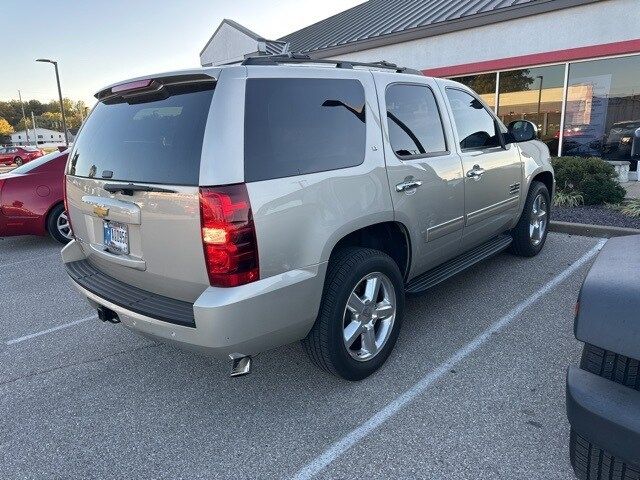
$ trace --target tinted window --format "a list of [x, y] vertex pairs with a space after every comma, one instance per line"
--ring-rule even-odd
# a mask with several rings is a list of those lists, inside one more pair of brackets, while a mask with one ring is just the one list
[[463, 91], [455, 89], [447, 88], [446, 91], [452, 110], [462, 149], [476, 149], [500, 146], [499, 138], [496, 134], [495, 124], [493, 118], [478, 99]]
[[198, 185], [201, 153], [205, 127], [213, 91], [210, 83], [199, 86], [165, 86], [166, 94], [163, 98], [145, 102], [136, 101], [107, 104], [100, 102], [90, 115], [75, 142], [69, 169], [70, 174], [84, 177], [101, 178], [104, 171], [113, 171], [112, 180], [182, 185]]
[[365, 128], [365, 95], [361, 83], [355, 80], [331, 79], [251, 79], [247, 81], [245, 116], [245, 181], [256, 181], [337, 169], [358, 165], [364, 161], [366, 135]]
[[[463, 84], [478, 94], [490, 107], [495, 108], [496, 98], [495, 99], [496, 87], [496, 81], [497, 77], [496, 73], [486, 73], [488, 74], [483, 74], [452, 78], [452, 80]], [[502, 82], [502, 72], [499, 80]]]
[[411, 85], [392, 85], [387, 90], [386, 94], [387, 114], [390, 142], [395, 153], [400, 157], [408, 157], [446, 151], [446, 144], [442, 125], [436, 101], [431, 89], [425, 86]]

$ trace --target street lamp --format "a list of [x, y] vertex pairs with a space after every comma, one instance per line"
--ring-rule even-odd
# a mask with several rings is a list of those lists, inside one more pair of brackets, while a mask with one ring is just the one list
[[59, 95], [59, 99], [62, 117], [62, 121], [65, 138], [66, 147], [69, 145], [65, 114], [64, 110], [62, 93], [61, 92], [61, 88], [58, 70], [58, 66], [57, 61], [52, 60], [48, 59], [36, 59], [36, 62], [50, 63], [54, 65], [56, 77], [58, 91]]

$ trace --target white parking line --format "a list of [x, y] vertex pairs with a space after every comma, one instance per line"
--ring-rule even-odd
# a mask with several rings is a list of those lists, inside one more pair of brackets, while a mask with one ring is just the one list
[[7, 345], [12, 345], [16, 344], [38, 337], [77, 325], [87, 321], [97, 319], [97, 315], [93, 313], [93, 315], [77, 320], [63, 324], [41, 331], [20, 337], [9, 340], [4, 343]]
[[5, 264], [0, 264], [0, 268], [12, 267], [18, 265], [25, 263], [30, 262], [36, 261], [41, 259], [60, 255], [60, 253], [52, 253], [54, 254], [43, 255], [19, 261], [9, 263]]
[[602, 239], [594, 247], [566, 269], [525, 300], [516, 306], [505, 315], [490, 326], [473, 340], [461, 348], [457, 352], [419, 380], [416, 384], [366, 421], [326, 449], [323, 453], [299, 470], [293, 478], [297, 480], [306, 480], [315, 476], [355, 445], [366, 437], [423, 393], [433, 384], [460, 362], [476, 351], [495, 334], [507, 326], [523, 312], [558, 285], [564, 281], [595, 256], [604, 245], [607, 239]]

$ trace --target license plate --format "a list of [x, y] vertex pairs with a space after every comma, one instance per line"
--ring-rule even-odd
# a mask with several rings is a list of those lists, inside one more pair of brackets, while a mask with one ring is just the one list
[[128, 229], [127, 225], [115, 222], [108, 221], [104, 221], [104, 244], [109, 252], [116, 254], [128, 254], [129, 250]]

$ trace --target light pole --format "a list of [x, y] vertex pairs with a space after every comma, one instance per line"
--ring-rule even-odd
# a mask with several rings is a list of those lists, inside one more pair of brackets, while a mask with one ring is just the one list
[[537, 110], [537, 120], [540, 124], [541, 129], [544, 130], [542, 127], [544, 122], [540, 122], [541, 106], [541, 100], [543, 84], [543, 77], [544, 76], [540, 75], [539, 76], [535, 77], [539, 79], [538, 101]]
[[36, 59], [37, 63], [38, 62], [50, 63], [54, 65], [56, 78], [60, 104], [65, 141], [66, 146], [69, 145], [67, 128], [62, 95], [57, 62], [49, 59]]

